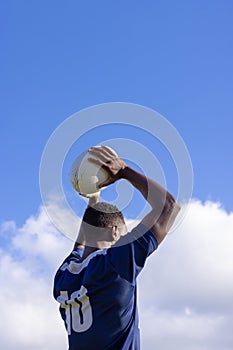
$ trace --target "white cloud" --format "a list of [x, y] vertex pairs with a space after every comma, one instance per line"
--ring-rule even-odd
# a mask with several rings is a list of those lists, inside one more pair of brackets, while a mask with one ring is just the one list
[[221, 208], [219, 204], [208, 202], [203, 205], [196, 200], [191, 206], [182, 224], [173, 234], [169, 235], [156, 253], [149, 259], [146, 267], [140, 277], [140, 298], [141, 320], [144, 349], [153, 349], [153, 344], [158, 344], [159, 349], [167, 350], [179, 348], [181, 350], [185, 349], [210, 350], [218, 349], [227, 350], [233, 348], [233, 337], [231, 329], [233, 322], [233, 305], [232, 301], [233, 289], [233, 214], [228, 214]]
[[52, 296], [52, 287], [53, 277], [57, 267], [62, 261], [64, 257], [70, 250], [73, 243], [58, 233], [50, 223], [47, 216], [42, 209], [36, 216], [31, 216], [22, 227], [17, 229], [16, 225], [12, 222], [4, 222], [1, 228], [1, 233], [5, 240], [0, 251], [0, 272], [1, 286], [0, 299], [1, 311], [0, 326], [1, 348], [9, 350], [27, 350], [32, 349], [37, 350], [62, 350], [67, 348], [66, 334], [62, 323], [59, 318], [58, 307]]
[[[233, 346], [233, 338], [231, 329], [233, 322], [233, 305], [232, 301], [233, 289], [233, 214], [227, 214], [218, 204], [209, 202], [202, 204], [198, 201], [194, 201], [181, 225], [174, 233], [170, 234], [158, 250], [149, 258], [145, 268], [139, 278], [139, 302], [142, 346], [142, 350], [152, 350], [156, 348], [162, 350], [171, 350], [175, 349], [184, 350], [230, 350]], [[40, 209], [37, 215], [30, 217], [22, 227], [18, 228], [13, 221], [3, 223], [1, 229], [1, 235], [4, 239], [0, 252], [0, 271], [1, 287], [0, 300], [1, 310], [0, 327], [1, 347], [10, 350], [32, 350], [63, 350], [67, 348], [66, 333], [58, 312], [58, 306], [52, 297], [52, 289], [53, 277], [57, 267], [72, 248], [73, 242], [62, 235], [51, 225], [45, 213]]]
[[1, 347], [5, 349], [29, 349], [60, 349], [65, 349], [65, 338], [63, 340], [59, 333], [60, 325], [55, 310], [51, 294], [50, 284], [48, 284], [38, 272], [39, 269], [35, 268], [35, 274], [33, 275], [24, 263], [16, 261], [11, 257], [1, 253], [0, 257], [1, 273], [1, 292], [0, 296], [1, 314], [0, 324], [1, 334]]

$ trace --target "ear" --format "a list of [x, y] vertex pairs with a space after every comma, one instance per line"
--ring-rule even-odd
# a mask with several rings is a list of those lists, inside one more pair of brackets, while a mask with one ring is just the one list
[[112, 235], [113, 241], [117, 241], [119, 239], [120, 235], [120, 231], [119, 231], [117, 226], [113, 226], [112, 229]]

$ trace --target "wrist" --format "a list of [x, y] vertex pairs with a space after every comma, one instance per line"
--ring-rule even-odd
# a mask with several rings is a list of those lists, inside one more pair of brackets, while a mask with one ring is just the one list
[[127, 166], [123, 168], [120, 171], [120, 178], [123, 179], [130, 180], [131, 176], [131, 174], [133, 174], [135, 172], [134, 169], [130, 168], [132, 167]]

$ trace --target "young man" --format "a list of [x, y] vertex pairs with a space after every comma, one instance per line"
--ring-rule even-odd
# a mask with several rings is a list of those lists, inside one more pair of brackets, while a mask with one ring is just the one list
[[155, 250], [165, 237], [175, 219], [180, 208], [174, 197], [156, 182], [129, 167], [104, 145], [97, 148], [93, 147], [88, 151], [95, 156], [96, 160], [90, 159], [104, 168], [109, 174], [108, 180], [101, 184], [100, 188], [115, 182], [119, 179], [125, 179], [138, 189], [151, 206], [151, 211], [132, 231], [122, 235], [126, 227], [122, 214], [116, 207], [106, 203], [98, 203], [98, 195], [90, 198], [88, 207], [85, 211], [78, 238], [73, 251], [66, 259], [56, 274], [54, 284], [54, 297], [60, 304], [60, 312], [65, 324], [69, 341], [69, 350], [140, 350], [140, 344], [138, 324], [136, 279], [143, 267], [148, 256]]

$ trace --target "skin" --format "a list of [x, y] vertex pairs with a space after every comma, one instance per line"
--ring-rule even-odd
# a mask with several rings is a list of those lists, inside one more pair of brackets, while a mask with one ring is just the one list
[[[144, 198], [147, 200], [151, 207], [151, 211], [144, 217], [141, 223], [153, 232], [159, 244], [163, 241], [172, 225], [180, 209], [179, 205], [175, 198], [164, 188], [155, 181], [138, 172], [125, 164], [123, 160], [115, 155], [109, 148], [103, 146], [99, 147], [93, 147], [88, 150], [90, 154], [95, 156], [95, 159], [90, 158], [89, 160], [105, 169], [108, 173], [109, 177], [106, 181], [99, 185], [100, 189], [113, 183], [120, 179], [124, 179], [130, 182], [136, 189], [140, 191]], [[76, 243], [76, 247], [85, 247], [83, 258], [84, 259], [92, 252], [98, 249], [102, 249], [101, 245], [98, 246], [98, 241], [94, 242], [97, 247], [89, 246], [87, 240], [85, 243], [85, 233], [81, 228]], [[116, 229], [117, 225], [112, 225], [114, 226], [108, 229], [108, 238], [105, 242], [105, 247], [109, 247], [116, 242], [116, 239], [119, 239]], [[99, 201], [99, 192], [92, 195], [86, 195], [89, 199], [89, 205], [93, 205]]]
[[[84, 232], [81, 227], [74, 247], [77, 248], [85, 248], [85, 236]], [[100, 192], [98, 192], [96, 193], [87, 195], [81, 194], [80, 195], [84, 197], [89, 198], [89, 201], [88, 206], [92, 206], [99, 202]]]

